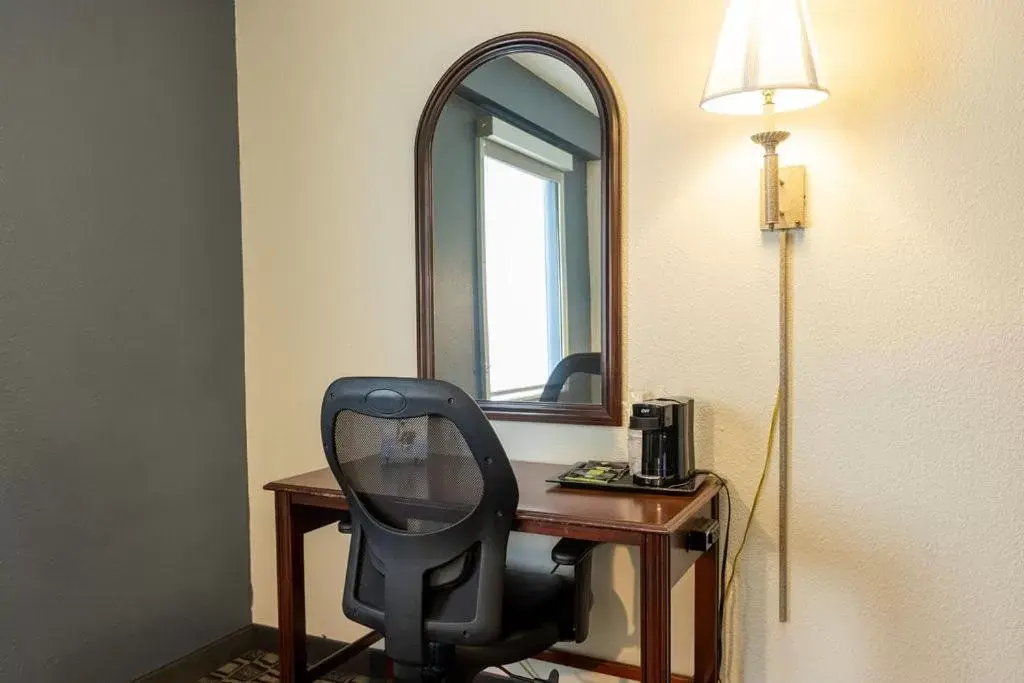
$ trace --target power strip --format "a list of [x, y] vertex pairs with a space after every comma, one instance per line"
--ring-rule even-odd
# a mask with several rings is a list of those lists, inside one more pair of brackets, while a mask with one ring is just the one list
[[720, 533], [720, 524], [718, 520], [707, 518], [698, 518], [693, 520], [684, 532], [683, 539], [684, 548], [689, 551], [704, 552], [710, 550], [719, 539]]

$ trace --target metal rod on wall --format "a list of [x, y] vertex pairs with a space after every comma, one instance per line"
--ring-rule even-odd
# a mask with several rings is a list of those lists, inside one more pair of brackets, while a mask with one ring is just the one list
[[790, 343], [790, 272], [789, 261], [790, 253], [789, 234], [787, 230], [781, 230], [779, 234], [780, 265], [779, 312], [779, 622], [788, 622], [789, 610], [788, 600], [789, 594], [788, 510], [789, 468], [789, 418], [790, 414], [789, 369]]
[[775, 130], [773, 91], [764, 91], [764, 107], [766, 130], [752, 136], [752, 140], [764, 147], [764, 191], [763, 200], [764, 206], [763, 225], [768, 229], [779, 233], [779, 402], [779, 621], [785, 623], [788, 619], [788, 588], [789, 584], [788, 529], [789, 438], [790, 396], [789, 373], [790, 331], [790, 275], [789, 270], [790, 250], [789, 227], [783, 220], [779, 192], [780, 188], [778, 158], [776, 151], [777, 145], [789, 137], [789, 132]]

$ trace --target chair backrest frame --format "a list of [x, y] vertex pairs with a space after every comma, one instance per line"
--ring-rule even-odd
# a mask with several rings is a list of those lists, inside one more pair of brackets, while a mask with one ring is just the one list
[[[500, 635], [506, 548], [518, 504], [518, 487], [510, 462], [491, 424], [472, 398], [455, 386], [439, 380], [377, 377], [354, 377], [335, 380], [325, 392], [321, 413], [321, 437], [328, 462], [349, 502], [353, 525], [343, 603], [344, 613], [355, 621], [384, 629], [387, 655], [408, 665], [424, 662], [427, 642], [486, 642]], [[339, 461], [335, 436], [337, 418], [345, 410], [372, 417], [400, 420], [432, 415], [449, 420], [460, 432], [483, 478], [483, 495], [473, 511], [447, 528], [423, 533], [404, 532], [379, 521], [352, 486]], [[474, 554], [478, 574], [475, 615], [471, 621], [459, 622], [425, 619], [424, 609], [427, 573], [462, 556], [479, 543], [479, 552]], [[377, 609], [356, 599], [356, 585], [361, 559], [368, 549], [366, 543], [383, 566], [385, 579], [384, 610]]]
[[567, 355], [559, 361], [551, 373], [542, 391], [539, 402], [557, 402], [569, 377], [576, 373], [599, 376], [602, 374], [601, 365], [601, 352], [581, 352]]

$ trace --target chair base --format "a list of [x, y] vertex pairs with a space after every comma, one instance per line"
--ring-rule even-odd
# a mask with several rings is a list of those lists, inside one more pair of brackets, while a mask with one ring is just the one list
[[[424, 668], [392, 662], [395, 679], [405, 681], [419, 681], [423, 683], [458, 683], [471, 681], [485, 669], [513, 663], [534, 657], [538, 652], [545, 651], [560, 640], [558, 624], [552, 621], [531, 629], [512, 632], [496, 642], [479, 646], [458, 646], [433, 643], [429, 645], [429, 663]], [[524, 677], [510, 676], [521, 683], [547, 680]]]

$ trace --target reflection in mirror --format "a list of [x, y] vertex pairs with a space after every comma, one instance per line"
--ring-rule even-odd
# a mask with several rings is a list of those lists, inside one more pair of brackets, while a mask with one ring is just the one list
[[477, 400], [598, 404], [602, 403], [601, 340], [602, 121], [589, 87], [569, 64], [540, 53], [520, 52], [490, 60], [469, 73], [444, 105], [433, 137], [433, 297], [435, 377], [455, 383]]

